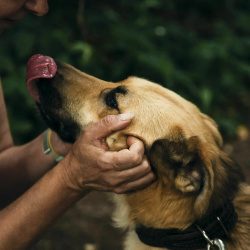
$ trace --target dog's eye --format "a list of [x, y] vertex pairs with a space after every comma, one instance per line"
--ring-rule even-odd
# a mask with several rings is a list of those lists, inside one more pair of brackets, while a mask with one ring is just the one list
[[118, 106], [116, 98], [116, 94], [114, 92], [110, 92], [106, 95], [105, 99], [106, 105], [111, 108], [118, 109]]

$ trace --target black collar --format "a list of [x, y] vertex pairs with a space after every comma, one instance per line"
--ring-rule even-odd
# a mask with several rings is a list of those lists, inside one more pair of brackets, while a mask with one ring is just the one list
[[222, 240], [228, 237], [227, 233], [231, 232], [235, 225], [237, 221], [238, 217], [233, 205], [230, 201], [221, 207], [212, 211], [211, 213], [200, 221], [196, 221], [196, 222], [186, 229], [182, 231], [177, 229], [163, 229], [151, 228], [140, 225], [136, 228], [136, 232], [140, 240], [145, 244], [151, 246], [157, 247], [168, 248], [174, 250], [182, 250], [180, 249], [190, 250], [206, 248], [208, 242], [206, 240], [200, 230], [201, 229], [206, 233], [208, 237], [212, 240], [216, 238]]

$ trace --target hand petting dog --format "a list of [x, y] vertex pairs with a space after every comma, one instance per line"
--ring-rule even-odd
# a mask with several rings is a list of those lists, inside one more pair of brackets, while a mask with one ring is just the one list
[[122, 114], [117, 116], [113, 115], [107, 116], [98, 122], [86, 128], [81, 136], [74, 144], [70, 152], [64, 160], [66, 167], [64, 170], [65, 175], [71, 188], [81, 191], [86, 188], [103, 191], [111, 191], [117, 193], [125, 193], [136, 189], [140, 189], [150, 184], [155, 178], [149, 163], [144, 155], [144, 145], [140, 140], [134, 137], [128, 137], [127, 143], [129, 148], [116, 152], [109, 151], [104, 138], [118, 130], [125, 128], [131, 121], [133, 116], [130, 114]]

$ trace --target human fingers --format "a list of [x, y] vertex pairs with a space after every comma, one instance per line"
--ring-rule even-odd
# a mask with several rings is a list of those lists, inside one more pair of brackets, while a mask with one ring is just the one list
[[128, 149], [130, 152], [135, 154], [142, 155], [144, 154], [145, 148], [143, 142], [139, 139], [135, 137], [131, 136], [130, 135], [127, 139], [127, 143], [129, 148]]
[[[102, 186], [98, 185], [98, 190], [109, 191], [109, 192], [122, 193], [129, 192], [138, 189], [140, 189], [144, 188], [153, 182], [155, 178], [155, 175], [151, 169], [150, 165], [146, 157], [146, 155], [140, 165], [130, 169], [127, 169], [123, 171], [112, 171], [112, 170], [107, 172], [102, 180], [103, 181], [98, 183]], [[96, 183], [91, 183], [86, 185], [89, 187], [95, 187], [96, 189]]]
[[121, 171], [127, 169], [132, 168], [141, 164], [144, 156], [144, 145], [142, 141], [134, 137], [130, 136], [127, 141], [129, 146], [129, 148], [128, 149], [124, 149], [120, 151], [116, 152], [112, 152], [108, 151], [105, 154], [106, 156], [109, 161], [116, 169]]
[[122, 171], [119, 172], [119, 178], [121, 182], [132, 181], [134, 181], [146, 175], [152, 171], [151, 167], [148, 161], [146, 156], [145, 155], [140, 165], [136, 166], [132, 168], [126, 169]]
[[100, 140], [106, 137], [114, 132], [122, 129], [126, 127], [131, 121], [134, 116], [134, 114], [130, 113], [124, 113], [126, 114], [113, 115], [109, 115], [105, 117], [99, 121], [87, 127], [85, 130], [86, 137], [88, 137], [92, 140]]
[[151, 171], [145, 175], [133, 181], [125, 182], [117, 187], [112, 191], [118, 194], [122, 194], [132, 192], [136, 190], [144, 189], [145, 188], [151, 184], [152, 184], [155, 179], [155, 176], [153, 172]]

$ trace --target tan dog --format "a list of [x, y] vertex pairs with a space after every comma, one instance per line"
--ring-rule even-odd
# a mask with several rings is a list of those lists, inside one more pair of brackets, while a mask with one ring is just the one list
[[[221, 239], [228, 249], [241, 250], [250, 249], [250, 187], [244, 183], [241, 171], [226, 154], [222, 152], [222, 139], [213, 120], [200, 112], [198, 108], [175, 93], [156, 84], [140, 78], [132, 77], [117, 83], [103, 81], [88, 75], [64, 63], [57, 63], [58, 68], [55, 76], [51, 79], [40, 79], [36, 90], [39, 96], [36, 100], [43, 116], [48, 125], [57, 132], [65, 141], [72, 142], [77, 138], [87, 125], [91, 124], [110, 114], [129, 113], [134, 113], [135, 117], [128, 127], [106, 138], [106, 142], [111, 150], [118, 150], [127, 148], [126, 141], [127, 136], [132, 135], [144, 141], [147, 156], [158, 178], [152, 185], [143, 190], [125, 195], [115, 195], [115, 200], [117, 207], [114, 217], [117, 226], [129, 229], [125, 242], [125, 248], [129, 250], [172, 249], [205, 249], [208, 243], [205, 234], [212, 240]], [[214, 241], [210, 243], [219, 245], [221, 241]]]

